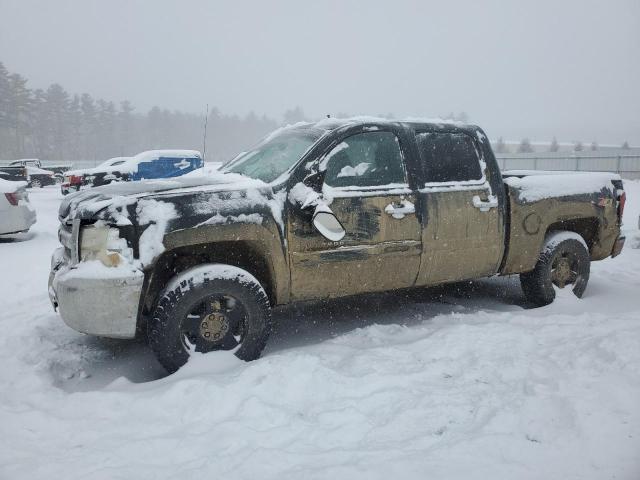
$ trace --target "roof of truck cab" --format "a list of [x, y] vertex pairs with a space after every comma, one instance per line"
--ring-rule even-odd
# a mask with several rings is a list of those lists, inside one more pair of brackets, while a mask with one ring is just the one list
[[467, 124], [457, 121], [438, 118], [426, 118], [412, 117], [404, 119], [389, 119], [380, 117], [362, 116], [354, 116], [356, 117], [338, 118], [329, 117], [315, 122], [300, 122], [282, 127], [271, 133], [268, 137], [272, 137], [278, 134], [284, 133], [288, 130], [318, 130], [331, 131], [348, 126], [367, 125], [383, 127], [385, 125], [408, 125], [414, 128], [451, 129], [469, 132], [479, 130], [478, 126]]

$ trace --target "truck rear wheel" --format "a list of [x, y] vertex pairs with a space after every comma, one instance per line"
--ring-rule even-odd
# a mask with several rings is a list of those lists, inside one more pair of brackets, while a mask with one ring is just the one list
[[259, 282], [248, 272], [237, 267], [220, 264], [206, 264], [187, 270], [169, 282], [158, 303], [147, 329], [149, 344], [159, 361], [169, 373], [173, 373], [187, 362], [192, 352], [205, 353], [218, 350], [226, 350], [247, 361], [257, 359], [265, 346], [271, 330], [271, 311], [267, 294]]
[[521, 286], [527, 300], [538, 306], [543, 306], [552, 303], [556, 295], [554, 287], [561, 288], [571, 288], [573, 292], [578, 298], [582, 297], [588, 283], [590, 271], [590, 256], [584, 239], [576, 233], [563, 231], [550, 234], [547, 238], [535, 268], [531, 271], [520, 275]]

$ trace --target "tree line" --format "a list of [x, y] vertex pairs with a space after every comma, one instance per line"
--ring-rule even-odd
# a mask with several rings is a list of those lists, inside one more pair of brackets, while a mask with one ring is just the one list
[[[580, 141], [575, 141], [570, 149], [575, 152], [580, 152], [588, 150], [593, 151], [597, 151], [601, 148], [595, 140], [587, 147]], [[520, 153], [533, 153], [537, 150], [533, 146], [528, 138], [523, 138], [515, 149], [515, 152]], [[502, 137], [499, 137], [497, 141], [493, 146], [494, 152], [500, 154], [509, 153], [513, 153]], [[549, 144], [546, 148], [547, 151], [552, 152], [558, 152], [560, 149], [560, 145], [558, 142], [556, 137], [554, 136]], [[628, 142], [624, 141], [624, 143], [619, 147], [624, 150], [628, 150], [631, 148]]]
[[[125, 100], [118, 103], [94, 97], [87, 93], [71, 94], [56, 82], [45, 89], [30, 89], [26, 78], [17, 73], [10, 73], [0, 61], [0, 159], [35, 158], [60, 161], [98, 161], [117, 156], [130, 156], [145, 150], [171, 148], [203, 150], [205, 115], [172, 111], [155, 106], [145, 113], [138, 113], [130, 101]], [[255, 143], [266, 134], [278, 127], [279, 122], [271, 118], [250, 113], [244, 117], [223, 114], [216, 108], [212, 108], [207, 119], [206, 153], [208, 161], [224, 161]], [[305, 119], [300, 106], [284, 112], [285, 124]]]
[[[203, 150], [205, 115], [172, 111], [155, 106], [145, 113], [138, 113], [130, 101], [124, 100], [117, 103], [99, 98], [93, 98], [89, 93], [71, 94], [56, 82], [45, 89], [30, 89], [26, 78], [17, 73], [10, 73], [0, 61], [0, 159], [35, 158], [68, 162], [81, 161], [95, 162], [117, 156], [131, 156], [144, 150], [172, 148]], [[206, 157], [208, 161], [225, 161], [253, 144], [280, 125], [275, 119], [250, 113], [243, 117], [221, 113], [217, 108], [213, 108], [207, 117]], [[302, 108], [296, 107], [283, 112], [284, 125], [306, 120]], [[529, 140], [525, 137], [515, 149], [518, 153], [527, 153], [535, 151]], [[494, 146], [496, 153], [507, 153], [511, 150], [500, 137]], [[573, 149], [578, 152], [586, 149], [599, 150], [596, 141], [586, 147], [580, 142], [576, 142]], [[444, 117], [466, 123], [469, 119], [465, 111]], [[547, 149], [552, 152], [560, 150], [555, 136]], [[380, 117], [393, 118], [392, 113]], [[630, 148], [626, 141], [621, 148]], [[349, 116], [338, 113], [338, 117]]]

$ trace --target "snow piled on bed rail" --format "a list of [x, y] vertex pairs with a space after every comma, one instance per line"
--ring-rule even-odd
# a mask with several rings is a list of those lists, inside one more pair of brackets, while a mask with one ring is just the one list
[[514, 176], [505, 178], [503, 182], [517, 190], [519, 199], [526, 202], [532, 202], [549, 198], [585, 194], [593, 194], [604, 189], [609, 190], [611, 197], [615, 191], [611, 180], [620, 180], [620, 175], [611, 173], [591, 172], [572, 172], [572, 173], [552, 175], [535, 175], [520, 177]]

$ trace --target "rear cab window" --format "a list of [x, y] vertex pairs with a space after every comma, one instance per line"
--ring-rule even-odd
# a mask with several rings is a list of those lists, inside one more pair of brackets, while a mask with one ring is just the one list
[[484, 163], [481, 159], [478, 148], [475, 141], [471, 136], [461, 132], [437, 132], [417, 131], [415, 135], [424, 177], [424, 187], [441, 186], [476, 185], [483, 184], [486, 180]]

